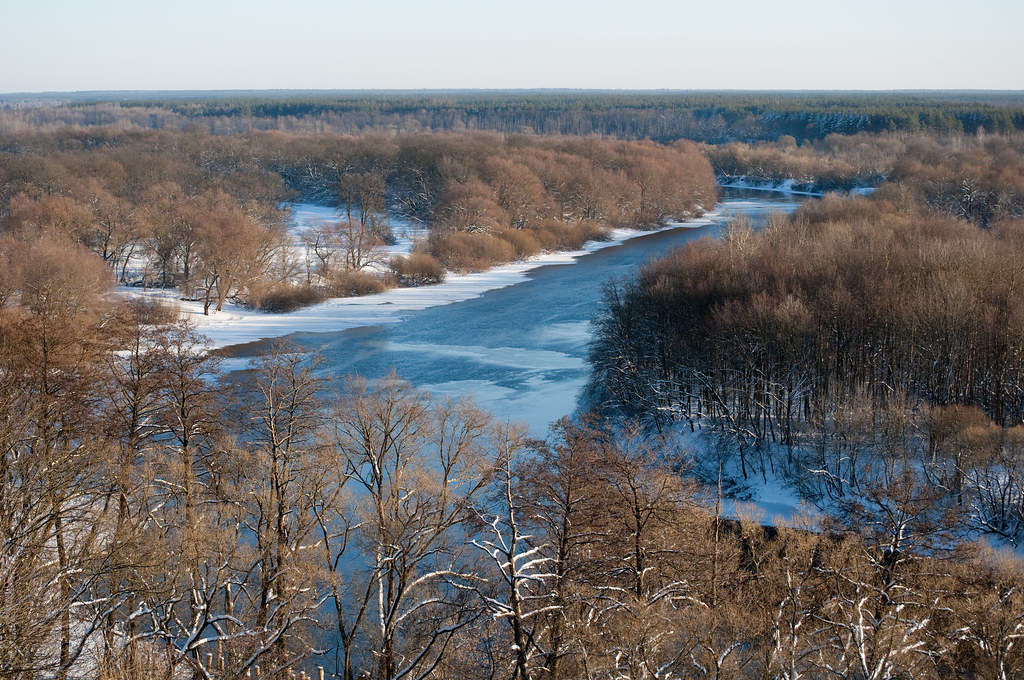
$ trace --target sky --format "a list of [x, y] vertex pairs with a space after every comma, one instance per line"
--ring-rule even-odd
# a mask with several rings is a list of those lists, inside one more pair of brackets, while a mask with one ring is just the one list
[[0, 0], [0, 93], [104, 90], [581, 88], [590, 89], [1024, 89], [1024, 2], [1015, 0], [862, 0], [856, 3], [827, 0], [661, 0], [504, 0], [288, 0], [160, 0]]

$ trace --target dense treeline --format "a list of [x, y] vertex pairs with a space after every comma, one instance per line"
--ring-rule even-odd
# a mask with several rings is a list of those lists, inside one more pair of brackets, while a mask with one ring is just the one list
[[[124, 284], [179, 287], [186, 298], [202, 300], [207, 311], [220, 309], [227, 299], [273, 310], [296, 300], [377, 291], [389, 285], [427, 283], [443, 279], [444, 269], [478, 269], [559, 248], [576, 248], [613, 226], [647, 227], [696, 214], [716, 201], [712, 169], [693, 144], [681, 141], [671, 146], [613, 140], [430, 134], [352, 137], [269, 133], [216, 137], [199, 132], [63, 131], [57, 133], [14, 135], [0, 139], [0, 226], [6, 258], [17, 262], [35, 238], [63, 240], [83, 245], [105, 261]], [[432, 235], [415, 257], [388, 262], [381, 247], [389, 240], [388, 214], [392, 209], [420, 219], [432, 226]], [[301, 247], [286, 232], [285, 213], [277, 208], [289, 196], [338, 206], [346, 218], [306, 232]]]
[[856, 497], [876, 483], [889, 483], [897, 468], [919, 474], [952, 505], [967, 511], [972, 525], [1014, 541], [1024, 537], [1024, 464], [1016, 426], [1024, 416], [1024, 311], [1018, 294], [1023, 226], [1019, 219], [992, 224], [990, 230], [928, 210], [900, 211], [885, 197], [906, 192], [886, 185], [872, 199], [831, 197], [808, 203], [791, 217], [775, 217], [760, 234], [737, 224], [724, 240], [698, 242], [646, 266], [635, 280], [610, 287], [592, 351], [592, 400], [607, 412], [645, 420], [658, 428], [676, 419], [716, 429], [732, 441], [742, 475], [784, 472], [813, 500]]
[[[577, 248], [588, 239], [601, 236], [606, 226], [653, 227], [670, 220], [691, 217], [712, 206], [718, 198], [710, 165], [691, 142], [678, 142], [666, 147], [649, 142], [622, 142], [603, 140], [512, 138], [508, 143], [482, 148], [415, 149], [418, 154], [440, 154], [427, 166], [440, 169], [440, 190], [433, 205], [434, 230], [425, 249], [451, 269], [473, 269], [534, 254], [542, 249]], [[420, 176], [406, 181], [420, 183]]]
[[945, 144], [914, 144], [894, 164], [888, 179], [895, 185], [888, 194], [902, 211], [914, 210], [914, 206], [923, 205], [936, 212], [972, 222], [985, 228], [1000, 221], [1024, 216], [1024, 140], [1017, 138], [982, 138], [961, 143], [954, 138]]
[[1024, 191], [1024, 140], [1019, 135], [999, 136], [857, 134], [852, 136], [836, 135], [798, 145], [793, 137], [785, 136], [771, 143], [748, 144], [739, 142], [701, 146], [724, 185], [738, 180], [754, 184], [776, 185], [792, 179], [794, 189], [818, 193], [879, 186], [886, 181], [896, 182], [907, 195], [898, 202], [901, 210], [924, 204], [947, 214], [972, 220], [983, 225], [1001, 216], [1022, 214], [1021, 204]]
[[349, 133], [392, 130], [405, 132], [487, 130], [508, 133], [611, 136], [624, 139], [650, 139], [663, 142], [685, 139], [709, 142], [772, 140], [790, 134], [798, 140], [823, 138], [830, 134], [855, 134], [859, 132], [1002, 133], [1024, 130], [1024, 100], [1019, 93], [956, 92], [740, 92], [736, 93], [684, 92], [523, 91], [473, 92], [426, 92], [164, 93], [102, 93], [75, 95], [6, 96], [0, 100], [0, 131], [46, 130], [64, 126], [111, 126], [125, 128], [184, 128], [196, 122], [217, 135], [260, 130]]
[[[892, 174], [894, 165], [909, 153], [908, 147], [913, 145], [929, 147], [941, 145], [943, 140], [935, 136], [873, 135], [861, 133], [856, 135], [829, 135], [822, 140], [808, 141], [799, 146], [793, 136], [783, 136], [774, 141], [754, 144], [735, 142], [719, 145], [703, 144], [701, 148], [711, 161], [717, 176], [723, 184], [740, 181], [756, 184], [774, 185], [793, 180], [793, 189], [807, 192], [846, 191], [856, 188], [878, 186]], [[960, 137], [958, 144], [971, 143]]]
[[288, 678], [290, 671], [325, 666], [339, 678], [649, 678], [689, 677], [1010, 678], [1024, 671], [1020, 561], [965, 544], [953, 550], [954, 517], [938, 517], [911, 484], [896, 482], [870, 497], [875, 506], [849, 507], [843, 524], [768, 530], [753, 522], [723, 520], [714, 496], [683, 480], [686, 459], [665, 443], [583, 422], [559, 421], [547, 442], [529, 442], [470, 405], [433, 400], [391, 376], [372, 389], [354, 379], [327, 402], [316, 360], [277, 346], [237, 380], [218, 379], [216, 358], [197, 352], [199, 337], [155, 308], [133, 304], [105, 310], [91, 269], [64, 268], [47, 290], [0, 311], [0, 638], [0, 673], [11, 678]]

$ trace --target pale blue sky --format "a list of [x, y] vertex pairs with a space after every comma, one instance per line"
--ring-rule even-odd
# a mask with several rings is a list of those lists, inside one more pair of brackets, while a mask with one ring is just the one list
[[189, 89], [658, 88], [681, 89], [1024, 89], [1024, 3], [1020, 0], [866, 0], [851, 3], [803, 0], [750, 1], [562, 0], [507, 0], [503, 2], [456, 0], [289, 0], [160, 0], [0, 0], [0, 93], [87, 90]]

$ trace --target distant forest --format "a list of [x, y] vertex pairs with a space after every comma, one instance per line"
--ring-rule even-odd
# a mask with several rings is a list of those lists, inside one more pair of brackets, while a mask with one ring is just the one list
[[821, 139], [831, 134], [855, 134], [860, 132], [1003, 133], [1024, 130], [1024, 93], [971, 91], [953, 92], [645, 92], [548, 90], [544, 91], [353, 91], [123, 92], [27, 95], [0, 95], [0, 133], [59, 128], [67, 125], [157, 129], [199, 125], [218, 135], [259, 130], [349, 133], [379, 131], [395, 132], [486, 130], [509, 133], [613, 136], [622, 139], [646, 139], [663, 142], [686, 139], [710, 142], [773, 140], [787, 134], [799, 141]]

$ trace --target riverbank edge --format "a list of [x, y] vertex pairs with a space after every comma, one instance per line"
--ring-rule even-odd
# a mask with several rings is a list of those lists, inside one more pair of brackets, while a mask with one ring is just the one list
[[390, 289], [382, 293], [355, 297], [335, 298], [290, 312], [282, 313], [266, 313], [227, 303], [220, 312], [204, 315], [202, 302], [181, 300], [173, 290], [143, 290], [127, 287], [117, 289], [121, 295], [158, 301], [177, 309], [180, 316], [190, 321], [205, 338], [204, 348], [209, 351], [283, 337], [296, 333], [326, 333], [396, 323], [406, 314], [431, 307], [459, 302], [477, 297], [489, 291], [513, 285], [527, 279], [529, 272], [542, 266], [571, 264], [584, 255], [621, 244], [631, 239], [678, 228], [698, 228], [708, 226], [721, 216], [716, 205], [711, 211], [685, 221], [671, 222], [654, 229], [612, 229], [607, 239], [588, 242], [579, 250], [547, 252], [519, 261], [497, 266], [485, 271], [462, 274], [449, 273], [443, 283], [426, 286]]
[[[698, 228], [709, 226], [723, 215], [717, 202], [710, 211], [684, 221], [671, 222], [654, 229], [612, 229], [607, 239], [591, 241], [578, 250], [546, 252], [526, 259], [494, 267], [485, 271], [462, 274], [448, 273], [445, 282], [426, 286], [390, 289], [381, 293], [354, 297], [334, 298], [290, 312], [280, 313], [261, 312], [228, 302], [220, 312], [204, 315], [202, 302], [182, 300], [174, 290], [141, 290], [137, 288], [122, 287], [117, 290], [123, 296], [159, 301], [177, 310], [180, 316], [192, 323], [205, 340], [204, 349], [210, 351], [281, 338], [297, 333], [328, 333], [398, 323], [409, 313], [432, 307], [460, 302], [478, 297], [489, 291], [504, 288], [526, 280], [530, 272], [543, 266], [573, 264], [578, 258], [602, 249], [620, 245], [634, 238], [680, 228]], [[756, 187], [720, 184], [720, 188], [753, 189], [780, 194], [803, 195], [820, 195], [796, 191], [781, 185]]]

